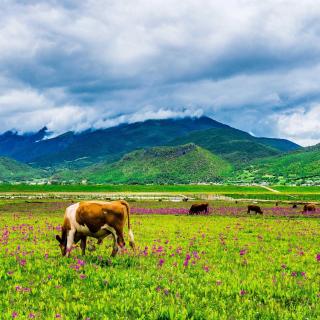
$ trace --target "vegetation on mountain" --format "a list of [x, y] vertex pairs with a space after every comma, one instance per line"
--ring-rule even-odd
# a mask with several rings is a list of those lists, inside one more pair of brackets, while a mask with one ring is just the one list
[[281, 151], [266, 145], [260, 143], [258, 138], [253, 137], [246, 133], [232, 128], [214, 128], [211, 129], [193, 132], [185, 136], [174, 139], [170, 144], [174, 145], [188, 143], [192, 142], [222, 157], [226, 160], [235, 165], [239, 165], [253, 160], [254, 159], [266, 157], [280, 154]]
[[320, 184], [320, 148], [316, 146], [314, 147], [305, 149], [273, 157], [257, 160], [242, 169], [237, 171], [235, 175], [235, 180], [247, 182], [259, 182], [278, 183], [282, 184], [286, 183], [297, 184]]
[[232, 169], [231, 165], [224, 160], [214, 155], [210, 152], [193, 144], [173, 147], [158, 147], [147, 149], [137, 150], [126, 155], [120, 160], [112, 164], [106, 163], [99, 164], [77, 171], [63, 171], [56, 175], [57, 179], [64, 180], [85, 179], [91, 183], [135, 183], [139, 184], [146, 183], [154, 183], [158, 184], [167, 183], [189, 183], [222, 181], [223, 177], [230, 173]]
[[2, 183], [7, 182], [13, 182], [30, 181], [45, 177], [46, 176], [46, 172], [42, 170], [33, 168], [27, 164], [21, 163], [9, 158], [5, 157], [0, 157], [0, 180]]
[[20, 135], [16, 133], [8, 132], [0, 137], [0, 155], [8, 156], [20, 161], [39, 167], [80, 168], [103, 161], [110, 163], [120, 160], [125, 154], [138, 149], [169, 145], [180, 145], [192, 142], [218, 155], [235, 164], [257, 158], [278, 154], [284, 151], [296, 149], [300, 146], [286, 140], [263, 138], [256, 138], [244, 132], [225, 125], [207, 117], [194, 118], [151, 120], [129, 124], [124, 124], [105, 129], [95, 130], [88, 130], [80, 133], [68, 132], [53, 138], [49, 138], [45, 127], [36, 134]]

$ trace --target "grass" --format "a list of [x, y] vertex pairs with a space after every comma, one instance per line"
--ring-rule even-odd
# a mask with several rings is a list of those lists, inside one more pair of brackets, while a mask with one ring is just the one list
[[[121, 184], [115, 185], [111, 184], [107, 185], [42, 185], [12, 184], [0, 184], [0, 192], [44, 192], [42, 193], [51, 192], [146, 192], [150, 193], [154, 192], [167, 193], [202, 193], [233, 194], [272, 194], [274, 193], [259, 186], [218, 185], [187, 185], [183, 184], [167, 185], [158, 185], [154, 184], [150, 185], [133, 185]], [[281, 191], [281, 193], [292, 194], [309, 193], [320, 194], [320, 187], [306, 187], [270, 186], [274, 189]]]
[[[1, 263], [0, 278], [0, 298], [1, 319], [28, 319], [33, 317], [41, 319], [154, 319], [315, 319], [320, 315], [319, 264], [316, 257], [319, 251], [320, 226], [317, 218], [298, 216], [293, 219], [284, 215], [274, 216], [270, 207], [270, 213], [264, 216], [246, 215], [243, 203], [238, 214], [234, 215], [229, 207], [217, 202], [211, 204], [217, 212], [214, 216], [138, 215], [132, 215], [132, 222], [139, 253], [136, 257], [129, 251], [108, 262], [111, 251], [111, 241], [106, 240], [96, 251], [88, 252], [86, 257], [81, 257], [79, 247], [74, 250], [71, 258], [62, 258], [55, 238], [67, 203], [49, 202], [33, 204], [29, 203], [4, 204], [0, 205], [0, 259]], [[170, 211], [169, 205], [189, 207], [189, 203], [173, 203], [146, 202], [130, 204], [136, 207], [166, 207]], [[91, 240], [88, 247], [95, 246], [96, 241]]]

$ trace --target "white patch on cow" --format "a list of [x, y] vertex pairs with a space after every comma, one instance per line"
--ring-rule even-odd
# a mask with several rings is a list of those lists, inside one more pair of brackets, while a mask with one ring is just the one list
[[66, 256], [68, 257], [70, 254], [70, 252], [72, 248], [72, 246], [74, 242], [75, 230], [71, 230], [68, 232], [67, 241]]
[[70, 205], [70, 206], [66, 208], [66, 216], [69, 220], [71, 227], [71, 229], [77, 229], [76, 227], [78, 223], [76, 221], [76, 215], [77, 209], [78, 209], [80, 204], [78, 203], [74, 203], [76, 204]]

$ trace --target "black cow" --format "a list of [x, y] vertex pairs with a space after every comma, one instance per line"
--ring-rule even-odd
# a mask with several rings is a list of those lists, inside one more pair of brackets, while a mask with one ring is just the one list
[[193, 204], [190, 209], [189, 212], [190, 215], [195, 215], [196, 213], [196, 215], [200, 213], [208, 213], [208, 208], [209, 204], [207, 203], [200, 203], [198, 204]]
[[263, 214], [262, 210], [261, 210], [260, 206], [254, 205], [248, 205], [248, 209], [247, 212], [249, 215], [250, 211], [254, 211], [257, 215], [257, 213], [262, 214]]

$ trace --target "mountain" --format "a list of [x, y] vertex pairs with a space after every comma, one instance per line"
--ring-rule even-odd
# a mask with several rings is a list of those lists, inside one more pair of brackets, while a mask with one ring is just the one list
[[244, 168], [236, 172], [234, 176], [234, 180], [239, 180], [245, 182], [261, 182], [263, 181], [273, 183], [284, 183], [288, 182], [293, 183], [320, 183], [320, 144], [315, 146], [276, 156], [257, 160]]
[[0, 157], [0, 182], [15, 182], [30, 181], [46, 177], [47, 173], [42, 170], [33, 168], [28, 165], [21, 163], [9, 158], [5, 157]]
[[187, 144], [187, 145], [171, 147], [157, 147], [134, 151], [125, 155], [122, 159], [112, 164], [106, 163], [91, 166], [82, 170], [74, 171], [64, 171], [56, 175], [55, 179], [68, 181], [76, 179], [80, 181], [85, 178], [89, 183], [135, 183], [139, 184], [152, 183], [189, 183], [221, 181], [224, 176], [230, 173], [232, 169], [231, 165], [219, 157], [204, 149], [193, 144]]
[[300, 148], [295, 144], [286, 140], [262, 138], [255, 138], [246, 133], [223, 124], [207, 117], [198, 118], [169, 119], [161, 120], [150, 120], [129, 124], [124, 124], [111, 128], [96, 130], [89, 130], [80, 133], [68, 132], [49, 140], [47, 131], [45, 127], [36, 134], [19, 135], [10, 131], [0, 136], [0, 156], [4, 155], [37, 167], [57, 167], [80, 168], [103, 161], [111, 163], [119, 160], [127, 153], [138, 149], [168, 145], [179, 145], [193, 142], [234, 163], [277, 154], [285, 151]]
[[47, 134], [47, 128], [45, 127], [39, 131], [35, 133], [28, 133], [20, 135], [16, 132], [12, 131], [8, 131], [1, 135], [0, 136], [0, 155], [5, 156], [9, 156], [13, 157], [17, 154], [20, 154], [23, 149], [32, 147], [34, 145], [39, 141], [43, 140]]
[[175, 139], [170, 142], [171, 145], [177, 145], [191, 142], [203, 147], [216, 154], [235, 165], [243, 165], [243, 163], [251, 161], [254, 159], [267, 157], [281, 154], [283, 151], [294, 150], [301, 147], [287, 140], [280, 139], [262, 138], [254, 137], [247, 133], [230, 127], [224, 127], [222, 128], [214, 128], [193, 132], [181, 137]]

